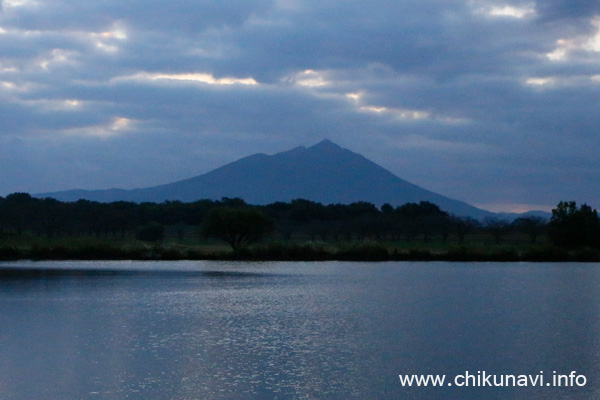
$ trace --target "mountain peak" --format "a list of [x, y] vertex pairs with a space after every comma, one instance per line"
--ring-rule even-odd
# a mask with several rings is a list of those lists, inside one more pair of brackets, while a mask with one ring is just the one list
[[492, 214], [464, 203], [427, 190], [403, 180], [387, 170], [359, 154], [335, 144], [331, 140], [325, 139], [308, 148], [301, 146], [274, 155], [256, 154], [238, 160], [202, 175], [163, 185], [135, 190], [74, 192], [61, 192], [41, 194], [36, 197], [52, 197], [65, 201], [75, 201], [81, 198], [99, 201], [111, 201], [160, 202], [168, 200], [195, 201], [202, 199], [219, 199], [223, 197], [240, 197], [250, 204], [264, 204], [301, 198], [326, 204], [347, 204], [364, 200], [378, 206], [387, 203], [397, 206], [411, 202], [428, 201], [453, 214], [481, 218]]
[[342, 149], [342, 147], [334, 143], [330, 140], [329, 139], [325, 139], [320, 142], [310, 147], [309, 148], [309, 149], [314, 150], [338, 150]]

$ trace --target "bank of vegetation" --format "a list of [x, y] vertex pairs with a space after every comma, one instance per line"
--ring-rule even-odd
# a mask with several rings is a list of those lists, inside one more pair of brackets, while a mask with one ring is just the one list
[[404, 260], [498, 261], [600, 261], [600, 223], [596, 211], [586, 205], [577, 206], [576, 202], [562, 202], [557, 205], [550, 221], [537, 217], [523, 217], [511, 222], [496, 218], [489, 218], [482, 221], [449, 215], [434, 204], [426, 202], [410, 203], [396, 207], [387, 204], [380, 207], [364, 202], [325, 205], [302, 199], [253, 207], [240, 199], [202, 200], [188, 203], [169, 201], [158, 204], [124, 202], [102, 203], [83, 200], [71, 202], [35, 198], [25, 193], [15, 193], [0, 199], [0, 260], [29, 259], [80, 259], [84, 260], [105, 259], [172, 260], [191, 259], [252, 260], [346, 260], [369, 261]]

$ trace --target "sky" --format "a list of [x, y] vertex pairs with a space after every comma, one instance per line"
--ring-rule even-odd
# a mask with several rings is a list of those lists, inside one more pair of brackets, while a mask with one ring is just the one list
[[148, 187], [195, 176], [254, 153], [272, 154], [299, 146], [312, 146], [325, 138], [361, 154], [404, 179], [438, 193], [493, 211], [549, 210], [563, 199], [600, 206], [600, 2], [589, 0], [345, 0], [1, 0], [0, 17], [0, 197], [15, 192], [39, 193], [78, 188], [89, 189]]

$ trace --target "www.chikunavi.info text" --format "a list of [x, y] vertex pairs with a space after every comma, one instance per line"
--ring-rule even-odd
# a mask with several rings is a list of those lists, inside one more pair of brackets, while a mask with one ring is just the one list
[[494, 374], [483, 371], [472, 372], [466, 371], [463, 373], [452, 376], [443, 375], [405, 374], [400, 374], [399, 379], [402, 386], [428, 387], [443, 386], [470, 387], [582, 387], [587, 384], [587, 380], [586, 376], [573, 371], [567, 374], [561, 374], [554, 371], [550, 374], [546, 374], [542, 371], [537, 374]]

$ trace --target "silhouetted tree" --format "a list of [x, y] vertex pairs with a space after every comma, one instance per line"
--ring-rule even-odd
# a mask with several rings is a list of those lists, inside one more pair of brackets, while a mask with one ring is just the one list
[[381, 212], [385, 214], [391, 214], [394, 210], [393, 206], [388, 203], [386, 203], [381, 206]]
[[546, 228], [547, 224], [547, 220], [541, 217], [530, 216], [526, 217], [517, 218], [512, 224], [520, 231], [528, 235], [530, 239], [532, 244], [536, 243], [537, 239], [543, 232]]
[[2, 197], [0, 195], [0, 235], [4, 233], [6, 223], [7, 215], [7, 208], [5, 204], [6, 200]]
[[5, 199], [4, 204], [6, 208], [6, 213], [5, 218], [8, 225], [13, 231], [19, 235], [23, 234], [24, 230], [32, 225], [32, 220], [31, 220], [34, 204], [38, 200], [33, 198], [27, 193], [14, 193], [8, 195]]
[[298, 230], [299, 221], [292, 221], [292, 207], [291, 203], [281, 202], [276, 202], [267, 205], [262, 208], [267, 215], [275, 222], [277, 232], [286, 240], [290, 240], [294, 232]]
[[571, 248], [590, 246], [591, 247], [598, 247], [600, 244], [600, 221], [596, 210], [585, 204], [578, 208], [575, 201], [571, 201], [565, 202], [561, 201], [556, 208], [552, 210], [552, 216], [548, 228], [548, 233], [551, 240], [559, 246]]
[[235, 197], [237, 198], [222, 197], [220, 203], [221, 203], [223, 207], [236, 208], [240, 208], [247, 207], [246, 203], [243, 199]]
[[[111, 232], [114, 237], [119, 233], [121, 237], [125, 237], [126, 233], [131, 230], [138, 224], [137, 217], [137, 213], [138, 205], [132, 202], [119, 201], [107, 204], [106, 207], [104, 225], [106, 230]], [[162, 210], [157, 210], [155, 213], [156, 218], [160, 215]]]
[[510, 224], [505, 220], [499, 218], [493, 217], [486, 217], [483, 222], [484, 229], [492, 234], [494, 238], [496, 243], [500, 243], [502, 237], [508, 233], [510, 229]]
[[241, 246], [253, 243], [257, 241], [274, 230], [274, 224], [262, 211], [249, 207], [238, 208], [220, 207], [210, 211], [203, 225], [203, 232], [208, 235], [218, 238], [226, 242], [235, 250]]
[[45, 235], [50, 238], [57, 234], [60, 230], [64, 228], [65, 214], [65, 208], [64, 204], [52, 198], [47, 198], [40, 200], [36, 199], [31, 202], [31, 208], [30, 213], [32, 219], [31, 223], [33, 228], [38, 232]]
[[302, 223], [306, 223], [312, 220], [320, 220], [324, 219], [324, 213], [325, 207], [321, 203], [315, 202], [309, 200], [301, 199], [296, 199], [291, 201], [290, 208], [290, 217], [293, 221]]
[[410, 241], [418, 235], [423, 235], [423, 240], [428, 241], [431, 235], [439, 230], [439, 226], [442, 222], [447, 220], [449, 216], [448, 212], [443, 211], [436, 205], [427, 201], [422, 201], [419, 203], [407, 203], [396, 208], [395, 212], [398, 217], [398, 221], [405, 236], [406, 240]]
[[465, 218], [452, 216], [454, 217], [450, 217], [451, 225], [458, 238], [459, 243], [463, 243], [465, 238], [467, 234], [474, 232], [480, 225], [478, 221], [472, 218], [466, 217]]

